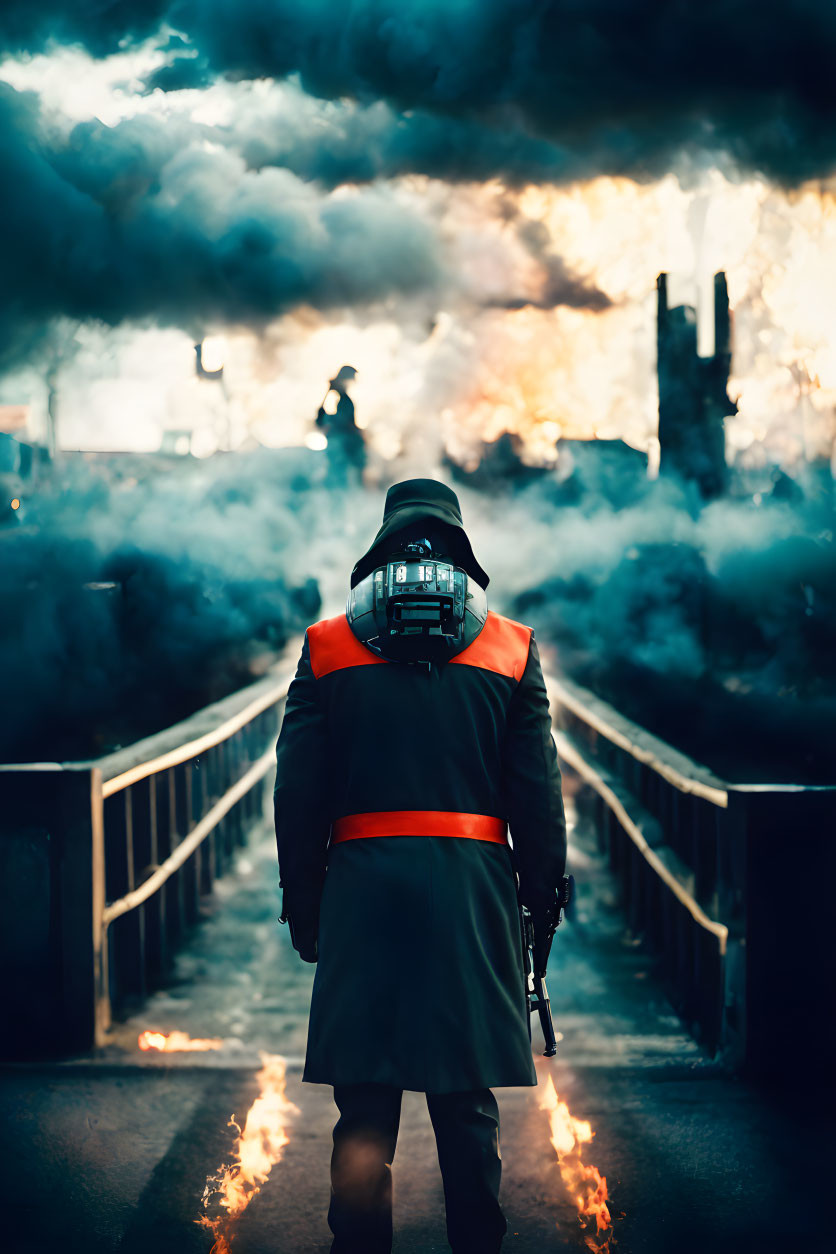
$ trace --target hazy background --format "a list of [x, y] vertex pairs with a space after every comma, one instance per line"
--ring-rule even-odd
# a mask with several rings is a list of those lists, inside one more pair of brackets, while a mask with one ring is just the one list
[[[376, 529], [386, 485], [414, 474], [446, 477], [459, 491], [495, 606], [534, 623], [548, 659], [719, 770], [751, 778], [832, 779], [831, 731], [836, 704], [832, 470], [836, 398], [835, 13], [821, 4], [702, 5], [410, 0], [290, 4], [277, 0], [91, 3], [4, 4], [0, 13], [0, 423], [4, 495], [21, 503], [0, 529], [0, 659], [6, 703], [0, 747], [4, 758], [76, 756], [128, 742], [259, 674], [291, 635], [323, 611], [338, 612], [348, 570]], [[670, 304], [694, 307], [700, 356], [714, 353], [710, 276], [725, 271], [734, 323], [725, 438], [729, 491], [713, 500], [657, 470], [656, 275], [670, 273]], [[329, 380], [345, 362], [359, 371], [352, 393], [369, 451], [363, 487], [337, 488], [312, 424]], [[34, 474], [22, 475], [18, 445], [51, 450]], [[193, 346], [201, 341], [207, 367], [223, 365], [223, 382], [197, 378]]]

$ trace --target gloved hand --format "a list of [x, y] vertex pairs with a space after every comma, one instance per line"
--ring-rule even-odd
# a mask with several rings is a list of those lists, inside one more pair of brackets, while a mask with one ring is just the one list
[[318, 910], [314, 916], [307, 912], [303, 912], [297, 916], [297, 922], [284, 903], [282, 913], [278, 919], [279, 923], [287, 923], [289, 928], [292, 946], [305, 962], [316, 963], [318, 959], [318, 945], [317, 941], [318, 927]]
[[534, 940], [533, 953], [533, 966], [535, 975], [545, 975], [548, 960], [554, 933], [561, 920], [562, 912], [571, 901], [574, 890], [574, 878], [570, 876], [562, 878], [555, 891], [547, 896], [538, 896], [529, 907], [532, 923]]
[[316, 964], [318, 960], [318, 949], [317, 940], [314, 938], [313, 942], [303, 946], [296, 947], [299, 954], [302, 960], [307, 963]]
[[542, 976], [546, 974], [547, 965], [554, 933], [557, 914], [556, 903], [552, 902], [531, 910], [531, 916], [534, 942], [532, 955], [534, 975]]
[[318, 958], [317, 930], [309, 925], [295, 925], [292, 916], [288, 916], [287, 920], [290, 932], [291, 942], [294, 948], [299, 954], [303, 961], [316, 964]]

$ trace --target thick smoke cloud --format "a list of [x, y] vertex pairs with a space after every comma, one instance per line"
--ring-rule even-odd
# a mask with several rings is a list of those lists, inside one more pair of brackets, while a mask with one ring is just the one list
[[459, 488], [477, 554], [501, 592], [505, 611], [536, 628], [549, 669], [568, 674], [612, 703], [616, 708], [731, 781], [832, 783], [832, 730], [836, 716], [836, 562], [832, 505], [808, 483], [808, 497], [792, 506], [776, 492], [757, 506], [751, 498], [719, 500], [698, 510], [685, 485], [668, 479], [648, 483], [622, 455], [609, 462], [598, 445], [573, 446], [574, 471], [562, 479], [549, 475], [531, 485], [485, 505], [477, 495]]
[[[68, 142], [64, 131], [52, 142], [53, 160], [68, 177], [89, 179], [98, 162], [118, 191], [124, 182], [123, 167], [140, 163], [149, 188], [167, 161], [187, 144], [212, 143], [240, 154], [249, 170], [279, 167], [328, 188], [419, 174], [453, 183], [480, 182], [499, 176], [508, 187], [521, 187], [533, 182], [560, 182], [597, 175], [601, 164], [596, 150], [575, 154], [547, 141], [531, 137], [518, 127], [497, 130], [468, 120], [452, 120], [418, 111], [402, 116], [382, 101], [364, 105], [346, 100], [335, 102], [317, 100], [290, 83], [272, 86], [270, 91], [246, 91], [238, 84], [230, 121], [213, 125], [193, 121], [172, 103], [163, 117], [147, 113], [125, 119], [110, 128], [97, 119], [76, 125], [69, 139], [69, 149], [89, 150], [83, 161], [62, 156], [61, 147]], [[197, 59], [180, 57], [154, 71], [145, 82], [146, 95], [158, 89], [174, 92], [204, 86], [205, 66]], [[662, 175], [675, 155], [672, 148], [653, 173]], [[642, 178], [650, 173], [643, 166], [635, 173]]]
[[[836, 170], [836, 8], [819, 0], [758, 4], [527, 0], [252, 0], [7, 1], [0, 8], [0, 48], [14, 54], [80, 43], [98, 58], [155, 38], [172, 59], [147, 77], [145, 91], [175, 93], [221, 80], [290, 79], [282, 99], [210, 128], [179, 115], [173, 93], [166, 120], [140, 115], [110, 128], [95, 120], [72, 129], [42, 114], [35, 98], [0, 87], [0, 271], [0, 367], [33, 350], [54, 318], [143, 320], [200, 328], [221, 320], [259, 326], [302, 304], [324, 309], [438, 294], [450, 277], [438, 234], [395, 187], [344, 188], [420, 173], [450, 181], [499, 179], [510, 186], [624, 173], [639, 181], [729, 158], [730, 164], [789, 185]], [[725, 774], [719, 727], [738, 757], [799, 778], [829, 778], [835, 695], [832, 519], [809, 506], [715, 503], [697, 516], [662, 484], [626, 501], [614, 486], [547, 481], [500, 509], [485, 500], [486, 535], [507, 549], [505, 568], [479, 546], [509, 609], [559, 646], [554, 662]], [[256, 491], [223, 484], [210, 511], [198, 507], [172, 525], [172, 512], [195, 503], [190, 491], [147, 498], [74, 482], [72, 510], [39, 519], [40, 536], [22, 536], [0, 590], [20, 610], [5, 639], [13, 718], [22, 738], [49, 730], [61, 746], [72, 733], [54, 703], [118, 738], [121, 709], [126, 739], [172, 715], [154, 702], [171, 692], [183, 709], [203, 702], [248, 674], [253, 644], [266, 649], [315, 612], [289, 556], [298, 544], [318, 576], [316, 504], [304, 474], [288, 480], [272, 467]], [[603, 309], [608, 297], [566, 270], [541, 228], [520, 219], [515, 236], [544, 276], [538, 294], [510, 292], [505, 306], [566, 304]], [[83, 588], [104, 578], [119, 583], [118, 598]], [[295, 523], [274, 503], [285, 496], [299, 507]], [[143, 679], [153, 666], [166, 682], [152, 691]], [[329, 512], [327, 534], [341, 530]]]
[[201, 58], [190, 56], [177, 56], [152, 72], [146, 81], [145, 88], [147, 95], [156, 90], [168, 92], [205, 88], [213, 81], [213, 76], [206, 62]]
[[164, 18], [186, 38], [215, 74], [243, 78], [299, 76], [306, 91], [329, 99], [386, 100], [398, 111], [420, 109], [445, 117], [516, 126], [574, 152], [597, 150], [601, 173], [637, 172], [644, 162], [649, 170], [674, 146], [725, 146], [742, 165], [786, 183], [830, 173], [836, 163], [836, 82], [831, 70], [836, 38], [836, 10], [815, 0], [687, 5], [640, 0], [628, 5], [602, 0], [576, 4], [553, 0], [357, 0], [337, 8], [328, 0], [172, 0], [167, 4], [129, 3], [28, 6], [19, 1], [5, 5], [0, 20], [0, 44], [12, 50], [45, 48], [51, 40], [82, 43], [97, 55], [148, 36], [157, 18]]
[[[249, 93], [231, 125], [212, 127], [176, 112], [167, 117], [141, 112], [110, 127], [96, 118], [71, 126], [66, 118], [43, 111], [35, 95], [0, 84], [0, 175], [7, 190], [0, 207], [0, 251], [7, 302], [0, 316], [0, 368], [24, 359], [48, 341], [50, 323], [60, 317], [117, 325], [125, 319], [181, 326], [198, 336], [216, 321], [262, 327], [282, 313], [307, 305], [322, 310], [375, 304], [393, 297], [422, 297], [433, 311], [441, 297], [467, 299], [468, 281], [457, 272], [437, 218], [442, 209], [418, 205], [408, 188], [387, 186], [339, 187], [395, 172], [388, 148], [401, 131], [389, 108], [321, 105], [291, 87], [278, 92], [265, 121]], [[536, 261], [540, 277], [531, 293], [513, 282], [508, 297], [490, 302], [508, 308], [567, 305], [601, 311], [611, 303], [603, 292], [572, 273], [552, 250], [546, 228], [522, 218], [515, 224], [518, 243]], [[283, 137], [281, 148], [261, 142], [266, 134]], [[484, 299], [474, 290], [470, 298], [478, 306]], [[340, 135], [353, 136], [342, 149]], [[482, 157], [470, 162], [475, 174]]]
[[57, 44], [82, 44], [95, 56], [105, 56], [118, 50], [121, 45], [142, 41], [156, 32], [170, 5], [170, 0], [40, 0], [36, 5], [24, 0], [4, 0], [0, 10], [0, 47], [12, 52], [36, 52], [45, 50]]
[[302, 304], [328, 309], [428, 291], [438, 282], [441, 270], [437, 241], [431, 228], [392, 189], [370, 188], [355, 193], [324, 195], [286, 170], [268, 169], [253, 175], [235, 153], [191, 144], [170, 155], [178, 137], [136, 123], [119, 135], [93, 124], [76, 132], [64, 149], [53, 154], [43, 132], [35, 98], [0, 85], [0, 264], [4, 277], [4, 316], [0, 325], [10, 361], [38, 325], [60, 316], [117, 324], [126, 318], [199, 328], [218, 320], [258, 325]]
[[66, 455], [59, 484], [29, 496], [25, 528], [0, 532], [0, 672], [3, 676], [4, 716], [0, 724], [0, 760], [51, 760], [95, 756], [169, 725], [259, 676], [291, 637], [319, 616], [322, 595], [332, 597], [331, 582], [343, 597], [345, 576], [376, 525], [379, 502], [354, 500], [349, 510], [339, 493], [323, 494], [324, 458], [299, 450], [245, 452], [210, 460], [115, 457], [94, 462]]
[[[500, 177], [508, 186], [517, 187], [533, 182], [560, 182], [597, 175], [602, 165], [598, 150], [574, 151], [528, 133], [517, 122], [495, 127], [473, 119], [444, 117], [421, 109], [402, 113], [384, 101], [361, 103], [351, 100], [321, 101], [286, 83], [279, 99], [258, 102], [257, 108], [240, 107], [233, 125], [215, 128], [218, 135], [242, 153], [251, 168], [268, 165], [285, 166], [304, 178], [314, 179], [328, 186], [419, 174], [455, 183]], [[662, 174], [675, 154], [672, 147], [659, 162], [656, 172]], [[637, 176], [648, 174], [641, 160], [636, 167]]]

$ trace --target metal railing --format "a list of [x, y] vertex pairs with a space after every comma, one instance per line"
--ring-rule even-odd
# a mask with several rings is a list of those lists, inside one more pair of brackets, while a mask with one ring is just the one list
[[[836, 875], [836, 788], [773, 784], [741, 785], [726, 782], [620, 714], [589, 691], [567, 679], [547, 679], [559, 757], [581, 781], [600, 845], [618, 879], [629, 926], [656, 950], [675, 1009], [711, 1052], [721, 1051], [727, 1060], [773, 1076], [800, 1048], [793, 1024], [834, 973], [835, 948], [826, 931], [827, 908], [822, 887]], [[787, 837], [805, 832], [802, 875], [806, 913], [790, 927], [779, 927], [789, 861], [799, 853]], [[816, 1039], [835, 1043], [832, 1022]], [[776, 1015], [776, 989], [780, 989], [784, 1013]]]
[[[90, 763], [0, 765], [0, 970], [9, 1025], [2, 1039], [6, 1054], [66, 1053], [104, 1039], [113, 1012], [161, 978], [181, 937], [199, 915], [199, 903], [261, 815], [292, 667], [285, 663], [262, 680], [153, 737]], [[825, 1062], [836, 1045], [832, 1015], [809, 1033], [799, 1031], [836, 978], [836, 949], [830, 935], [832, 885], [836, 880], [836, 788], [727, 784], [567, 679], [548, 679], [561, 762], [582, 780], [600, 841], [621, 886], [629, 924], [658, 951], [676, 1009], [710, 1049], [771, 1074], [818, 1049]], [[286, 654], [295, 660], [299, 642], [293, 641]]]
[[[9, 1044], [11, 1053], [87, 1048], [104, 1040], [114, 1010], [133, 997], [142, 997], [163, 975], [182, 936], [198, 918], [201, 895], [208, 893], [265, 809], [267, 777], [275, 765], [275, 747], [293, 667], [283, 662], [263, 679], [154, 736], [92, 762], [11, 765], [0, 768], [0, 781], [7, 804], [0, 819], [0, 871], [6, 871], [4, 905], [19, 931], [41, 899], [48, 901], [27, 977], [11, 981], [20, 994], [16, 1029]], [[25, 882], [12, 887], [33, 860], [40, 864], [40, 880], [30, 895]], [[30, 999], [33, 979], [41, 986], [41, 1006]], [[286, 654], [295, 659], [299, 642], [293, 641]]]
[[[183, 932], [197, 919], [200, 895], [210, 893], [215, 879], [226, 871], [235, 850], [246, 842], [247, 832], [263, 811], [263, 795], [258, 786], [275, 766], [275, 745], [291, 674], [285, 668], [280, 676], [273, 676], [201, 713], [199, 725], [182, 724], [172, 730], [179, 743], [168, 749], [158, 736], [98, 761], [102, 779], [105, 899], [100, 922], [103, 935], [97, 993], [97, 1039], [110, 1024], [111, 1005], [120, 1005], [128, 995], [144, 996], [149, 982], [163, 973]], [[200, 724], [217, 723], [201, 734]]]

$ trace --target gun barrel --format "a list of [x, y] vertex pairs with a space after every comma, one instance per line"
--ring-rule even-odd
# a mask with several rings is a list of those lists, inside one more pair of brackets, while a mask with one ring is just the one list
[[557, 1042], [551, 1012], [550, 1001], [544, 978], [540, 976], [535, 976], [535, 990], [537, 998], [536, 1006], [540, 1020], [541, 1030], [545, 1041], [544, 1057], [552, 1057], [556, 1055], [557, 1049]]

